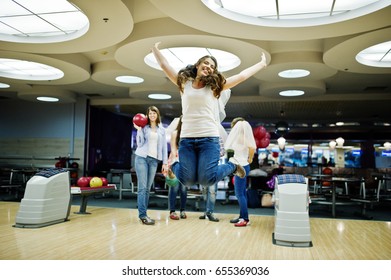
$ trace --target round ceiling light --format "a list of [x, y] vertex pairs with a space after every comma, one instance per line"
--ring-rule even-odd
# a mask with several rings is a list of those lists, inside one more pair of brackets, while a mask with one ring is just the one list
[[171, 95], [167, 94], [150, 94], [149, 93], [148, 98], [158, 100], [167, 100], [172, 98]]
[[140, 77], [134, 76], [119, 76], [115, 78], [118, 82], [130, 84], [136, 84], [144, 82], [144, 79]]
[[0, 88], [8, 88], [11, 86], [9, 85], [4, 83], [0, 83]]
[[279, 92], [280, 97], [281, 96], [288, 97], [294, 97], [304, 95], [305, 92], [301, 90], [286, 90]]
[[288, 69], [290, 70], [285, 70], [278, 73], [278, 77], [279, 76], [283, 78], [299, 78], [308, 76], [310, 73], [310, 71], [303, 69]]
[[370, 47], [365, 49], [359, 53], [357, 54], [356, 59], [359, 63], [369, 66], [378, 67], [391, 67], [391, 41], [387, 41], [389, 42], [384, 42]]
[[88, 18], [78, 7], [66, 0], [59, 0], [21, 1], [16, 0], [14, 1], [2, 1], [0, 33], [0, 41], [16, 42], [21, 43], [49, 43], [69, 41], [80, 37], [88, 31], [89, 27], [89, 22]]
[[[168, 61], [171, 66], [178, 71], [188, 65], [192, 65], [196, 63], [200, 58], [207, 55], [215, 57], [218, 62], [218, 69], [221, 73], [235, 68], [240, 65], [241, 61], [237, 56], [231, 53], [224, 51], [216, 49], [205, 48], [195, 47], [178, 47], [174, 48], [161, 49], [161, 52]], [[144, 62], [149, 66], [156, 69], [161, 70], [161, 69], [154, 56], [152, 53], [151, 53], [144, 57]]]
[[299, 27], [323, 25], [350, 20], [379, 10], [388, 6], [390, 2], [387, 0], [335, 1], [310, 1], [306, 0], [286, 1], [279, 0], [271, 1], [245, 0], [238, 1], [236, 0], [202, 0], [203, 4], [215, 13], [234, 21], [252, 25], [280, 27]]
[[51, 97], [43, 96], [42, 96], [35, 98], [39, 101], [48, 102], [58, 102], [59, 100], [59, 98]]
[[16, 59], [0, 58], [0, 77], [3, 77], [15, 79], [35, 81], [41, 81], [56, 80], [61, 78], [64, 76], [64, 72], [54, 67], [44, 64], [23, 60]]

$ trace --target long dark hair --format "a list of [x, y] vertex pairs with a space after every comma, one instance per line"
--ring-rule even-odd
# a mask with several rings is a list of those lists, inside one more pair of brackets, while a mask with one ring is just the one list
[[182, 114], [179, 118], [179, 119], [176, 129], [177, 132], [175, 142], [176, 142], [176, 146], [179, 147], [179, 143], [181, 131], [182, 125]]
[[205, 59], [209, 58], [213, 60], [215, 64], [215, 68], [212, 74], [207, 76], [202, 77], [201, 80], [206, 86], [210, 86], [216, 98], [219, 98], [224, 85], [226, 81], [225, 77], [218, 71], [218, 65], [215, 57], [207, 55], [200, 58], [195, 65], [189, 65], [182, 69], [178, 73], [177, 84], [181, 92], [183, 92], [183, 87], [185, 83], [189, 80], [195, 80], [197, 73], [197, 66], [201, 64]]

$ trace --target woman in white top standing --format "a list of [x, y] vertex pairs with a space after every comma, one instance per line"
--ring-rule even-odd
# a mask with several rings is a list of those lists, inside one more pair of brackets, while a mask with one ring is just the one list
[[148, 124], [142, 128], [134, 124], [134, 126], [137, 130], [137, 134], [136, 138], [137, 144], [137, 148], [135, 152], [135, 169], [137, 177], [138, 186], [137, 203], [139, 218], [144, 225], [154, 225], [156, 221], [147, 216], [147, 209], [149, 202], [150, 190], [153, 183], [159, 162], [163, 162], [162, 171], [165, 175], [168, 169], [167, 164], [168, 158], [166, 134], [164, 128], [161, 123], [160, 114], [158, 108], [154, 106], [150, 106], [147, 110]]
[[[231, 130], [228, 136], [224, 147], [234, 151], [234, 157], [244, 168], [247, 175], [250, 171], [250, 165], [253, 160], [256, 148], [256, 144], [251, 126], [244, 118], [238, 117], [231, 122]], [[250, 224], [247, 200], [247, 176], [243, 178], [236, 176], [234, 178], [234, 187], [235, 193], [240, 209], [239, 218], [233, 219], [230, 222], [235, 224], [235, 226], [240, 227], [246, 226]]]
[[194, 65], [190, 65], [178, 72], [170, 65], [158, 48], [160, 41], [153, 46], [152, 51], [160, 66], [166, 75], [180, 90], [182, 106], [182, 130], [180, 135], [179, 152], [179, 162], [175, 162], [171, 167], [180, 182], [189, 187], [197, 183], [206, 186], [211, 186], [233, 173], [243, 178], [246, 175], [245, 170], [236, 162], [229, 162], [225, 164], [219, 164], [220, 155], [219, 128], [218, 107], [217, 105], [219, 96], [222, 91], [233, 87], [244, 81], [262, 69], [266, 67], [266, 57], [262, 52], [261, 61], [233, 76], [226, 78], [218, 71], [218, 65], [216, 59], [212, 56], [205, 56], [199, 59]]

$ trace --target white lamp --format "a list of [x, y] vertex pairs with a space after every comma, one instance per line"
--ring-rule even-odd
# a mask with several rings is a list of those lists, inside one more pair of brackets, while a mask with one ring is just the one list
[[281, 137], [277, 139], [277, 142], [280, 150], [284, 150], [286, 142], [286, 139], [282, 137]]
[[329, 146], [331, 150], [334, 150], [337, 144], [336, 141], [333, 140], [329, 142]]
[[343, 145], [345, 141], [342, 137], [340, 137], [336, 139], [337, 147], [343, 147]]

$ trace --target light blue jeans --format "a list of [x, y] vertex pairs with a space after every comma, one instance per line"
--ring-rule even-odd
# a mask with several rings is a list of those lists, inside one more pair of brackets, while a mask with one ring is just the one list
[[175, 211], [176, 207], [176, 198], [179, 191], [180, 197], [180, 211], [184, 211], [186, 207], [187, 199], [187, 189], [184, 185], [179, 182], [178, 183], [176, 186], [170, 186], [169, 189], [169, 206], [170, 212], [173, 211]]
[[[239, 219], [240, 218], [241, 218], [247, 221], [249, 221], [248, 210], [247, 198], [247, 194], [246, 189], [247, 191], [247, 176], [243, 178], [237, 177], [239, 176], [234, 176], [234, 189], [236, 198], [237, 198], [240, 209]], [[243, 166], [247, 175], [250, 171], [250, 165], [245, 165], [247, 166]]]
[[158, 160], [154, 158], [150, 157], [146, 157], [146, 158], [135, 155], [135, 169], [137, 177], [137, 186], [138, 190], [137, 197], [137, 203], [139, 218], [147, 217], [147, 209], [149, 202], [150, 193], [151, 187], [154, 181], [155, 176], [158, 164]]
[[206, 208], [205, 213], [213, 213], [214, 211], [216, 198], [217, 188], [218, 187], [217, 184], [214, 184], [214, 185], [206, 187], [204, 186], [202, 186], [203, 197], [204, 199]]
[[199, 184], [203, 186], [212, 186], [235, 171], [236, 166], [230, 162], [223, 164], [219, 164], [220, 154], [220, 148], [219, 137], [204, 137], [200, 138], [180, 138], [178, 154], [179, 156], [179, 162], [173, 163], [172, 168], [173, 172], [181, 183], [189, 188], [194, 185]]

